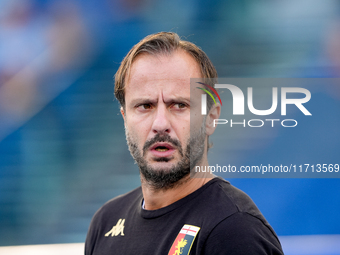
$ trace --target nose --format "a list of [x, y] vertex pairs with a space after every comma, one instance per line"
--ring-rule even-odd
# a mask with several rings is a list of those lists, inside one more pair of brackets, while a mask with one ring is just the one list
[[170, 133], [171, 129], [170, 119], [170, 113], [167, 108], [165, 104], [159, 103], [155, 112], [155, 115], [152, 127], [152, 131], [157, 134], [158, 133]]

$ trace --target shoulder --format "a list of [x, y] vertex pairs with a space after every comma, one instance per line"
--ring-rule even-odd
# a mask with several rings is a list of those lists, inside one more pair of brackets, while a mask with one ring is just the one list
[[204, 248], [205, 254], [282, 254], [281, 245], [274, 231], [250, 197], [245, 193], [228, 182], [220, 178], [215, 178], [207, 189], [209, 198], [207, 206], [211, 208], [209, 213], [215, 212], [214, 215], [210, 230], [206, 234]]
[[111, 207], [116, 205], [118, 204], [121, 206], [128, 204], [131, 204], [131, 202], [134, 202], [142, 198], [142, 191], [141, 187], [139, 187], [129, 192], [118, 196], [106, 202], [101, 208], [102, 209], [106, 209], [107, 207]]
[[[265, 226], [271, 229], [269, 224], [256, 205], [250, 197], [246, 193], [230, 184], [229, 182], [224, 180], [218, 177], [215, 186], [215, 196], [219, 197], [218, 201], [221, 211], [227, 212], [222, 215], [222, 220], [226, 219], [234, 215], [246, 215], [248, 219], [251, 216], [254, 220], [256, 219], [260, 222]], [[240, 217], [239, 219], [246, 218], [244, 217]], [[218, 192], [222, 195], [217, 195]]]
[[252, 215], [245, 212], [238, 212], [225, 219], [215, 226], [215, 227], [206, 240], [204, 247], [205, 254], [259, 254], [276, 254], [280, 255], [283, 254], [281, 245], [274, 231], [260, 219]]
[[127, 215], [133, 208], [137, 208], [142, 200], [142, 195], [141, 186], [123, 195], [118, 196], [110, 200], [103, 205], [94, 215], [91, 221], [86, 238], [85, 245], [85, 254], [92, 254], [94, 247], [99, 235], [107, 232], [106, 226], [111, 226], [117, 223], [116, 217], [111, 217], [114, 215], [119, 218], [119, 215]]
[[230, 184], [230, 182], [218, 177], [217, 177], [211, 181], [211, 185], [207, 189], [206, 196], [208, 196], [210, 200], [214, 207], [219, 207], [220, 211], [224, 212], [224, 216], [227, 217], [237, 212], [245, 212], [256, 217], [262, 218], [263, 217], [261, 213], [251, 198], [244, 192]]
[[207, 186], [204, 190], [200, 195], [198, 199], [195, 200], [195, 206], [200, 213], [199, 215], [203, 220], [205, 224], [207, 232], [207, 236], [217, 225], [236, 214], [245, 214], [253, 217], [257, 219], [266, 227], [270, 229], [270, 226], [260, 211], [252, 200], [247, 194], [233, 186], [229, 182], [224, 180], [220, 178], [215, 178], [206, 184]]
[[107, 202], [97, 210], [92, 219], [90, 226], [90, 230], [95, 228], [99, 225], [106, 224], [106, 222], [111, 220], [112, 219], [112, 215], [117, 215], [124, 214], [124, 212], [128, 212], [130, 211], [137, 206], [142, 200], [142, 194], [141, 187], [139, 187], [125, 194], [116, 197], [112, 199]]
[[261, 213], [253, 201], [246, 193], [232, 185], [228, 181], [224, 180], [221, 178], [216, 178], [217, 180], [216, 185], [215, 183], [217, 189], [224, 195], [226, 200], [230, 203], [228, 206], [232, 205], [239, 212], [245, 212], [256, 217], [260, 217], [261, 218], [263, 217]]

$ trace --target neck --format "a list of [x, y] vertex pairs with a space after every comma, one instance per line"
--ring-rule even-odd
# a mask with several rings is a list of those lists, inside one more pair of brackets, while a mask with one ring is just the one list
[[214, 175], [210, 173], [197, 173], [194, 178], [189, 176], [186, 176], [177, 183], [172, 188], [164, 189], [156, 189], [146, 182], [143, 176], [141, 176], [142, 190], [145, 203], [145, 210], [154, 210], [162, 208], [167, 206], [183, 198], [192, 193], [201, 187], [209, 181], [214, 178]]

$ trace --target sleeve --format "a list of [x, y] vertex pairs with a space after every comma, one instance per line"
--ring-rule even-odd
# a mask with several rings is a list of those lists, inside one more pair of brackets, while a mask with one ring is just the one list
[[95, 244], [97, 239], [98, 233], [97, 227], [98, 223], [98, 215], [100, 211], [101, 210], [98, 210], [93, 217], [90, 224], [87, 234], [85, 242], [85, 249], [84, 254], [87, 255], [92, 255], [94, 251]]
[[84, 254], [87, 255], [92, 255], [95, 241], [96, 238], [94, 237], [96, 236], [94, 231], [91, 225], [90, 227], [87, 234], [85, 244], [85, 249]]
[[238, 212], [225, 219], [214, 228], [206, 239], [202, 254], [207, 255], [221, 255], [225, 254], [232, 255], [250, 255], [248, 254], [257, 255], [283, 255], [281, 245], [275, 233], [271, 227], [263, 222], [259, 219], [247, 213]]

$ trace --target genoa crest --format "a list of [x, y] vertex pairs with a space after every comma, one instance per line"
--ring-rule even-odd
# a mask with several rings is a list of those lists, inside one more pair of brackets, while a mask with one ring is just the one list
[[169, 255], [188, 255], [190, 251], [195, 238], [198, 233], [200, 229], [199, 227], [186, 224], [185, 224], [180, 231], [172, 245], [172, 246], [168, 254]]

